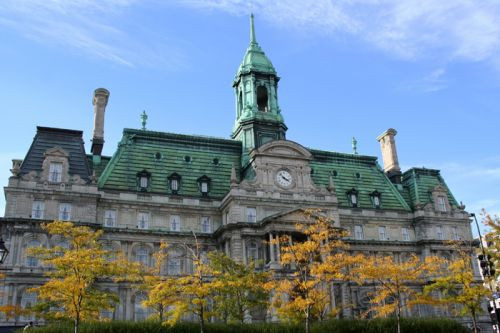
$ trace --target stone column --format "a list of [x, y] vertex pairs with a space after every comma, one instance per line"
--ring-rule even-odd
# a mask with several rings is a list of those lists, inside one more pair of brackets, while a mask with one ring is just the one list
[[237, 262], [241, 263], [242, 261], [242, 247], [241, 236], [239, 235], [232, 235], [231, 238], [231, 258]]
[[274, 252], [273, 237], [272, 233], [269, 233], [269, 238], [270, 254], [270, 264], [274, 263], [274, 259], [275, 257]]

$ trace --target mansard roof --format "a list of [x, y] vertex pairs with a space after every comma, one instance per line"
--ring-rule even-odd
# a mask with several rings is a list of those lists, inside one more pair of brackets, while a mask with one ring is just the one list
[[168, 177], [175, 172], [182, 177], [181, 184], [177, 194], [184, 196], [201, 196], [197, 179], [205, 174], [211, 178], [209, 197], [216, 198], [222, 198], [229, 190], [232, 165], [238, 171], [241, 164], [241, 141], [209, 137], [149, 131], [145, 130], [125, 129], [117, 150], [100, 176], [98, 184], [100, 188], [107, 189], [137, 191], [137, 173], [146, 169], [151, 175], [147, 192], [165, 194], [171, 194], [168, 185]]
[[373, 208], [371, 194], [375, 191], [380, 192], [381, 204], [381, 209], [386, 209], [410, 211], [410, 207], [396, 187], [396, 185], [391, 182], [377, 163], [377, 157], [341, 153], [309, 149], [313, 155], [313, 161], [311, 161], [312, 173], [312, 178], [316, 185], [325, 187], [329, 186], [330, 176], [331, 176], [334, 184], [335, 190], [340, 206], [349, 207], [350, 205], [347, 194], [349, 190], [355, 189], [358, 194], [358, 208]]
[[42, 164], [45, 157], [44, 155], [48, 150], [56, 148], [61, 149], [69, 154], [68, 160], [69, 164], [69, 175], [78, 175], [83, 179], [88, 180], [90, 175], [90, 170], [86, 155], [82, 136], [83, 132], [78, 130], [63, 129], [38, 126], [36, 134], [26, 156], [22, 162], [20, 174], [23, 175], [35, 170], [37, 172], [42, 170]]
[[407, 193], [407, 197], [411, 206], [414, 207], [417, 205], [424, 205], [432, 202], [432, 191], [439, 185], [443, 187], [446, 191], [450, 205], [454, 206], [458, 206], [458, 204], [441, 175], [439, 170], [423, 168], [412, 168], [403, 173], [403, 184]]

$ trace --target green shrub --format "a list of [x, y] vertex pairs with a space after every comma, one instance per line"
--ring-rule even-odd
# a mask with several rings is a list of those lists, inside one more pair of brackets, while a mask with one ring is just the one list
[[[94, 322], [81, 324], [80, 333], [199, 333], [199, 326], [195, 323], [179, 323], [172, 327], [163, 326], [156, 322], [147, 321], [143, 322], [114, 321], [104, 323]], [[368, 320], [344, 319], [326, 321], [313, 324], [311, 328], [311, 333], [389, 333], [396, 332], [396, 323], [394, 318], [383, 318]], [[401, 322], [401, 333], [451, 333], [468, 333], [467, 329], [451, 319], [439, 318], [422, 319], [418, 318], [403, 318]], [[206, 333], [304, 333], [303, 325], [297, 325], [262, 323], [253, 324], [206, 324]], [[37, 328], [32, 332], [39, 333], [73, 333], [73, 327], [71, 323], [61, 323]]]

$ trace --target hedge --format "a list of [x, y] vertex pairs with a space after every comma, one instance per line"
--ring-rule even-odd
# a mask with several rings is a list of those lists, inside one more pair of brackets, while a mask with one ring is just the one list
[[[80, 333], [195, 333], [200, 331], [197, 323], [179, 323], [172, 327], [163, 326], [156, 322], [138, 322], [114, 321], [103, 323], [94, 322], [90, 323], [83, 323], [80, 327]], [[394, 319], [384, 319], [363, 320], [347, 319], [332, 320], [313, 324], [311, 328], [311, 333], [379, 333], [396, 332], [396, 323]], [[206, 324], [206, 333], [303, 333], [304, 329], [302, 325], [274, 324], [269, 323], [257, 323], [253, 324]], [[444, 318], [432, 318], [428, 319], [414, 318], [403, 318], [401, 322], [401, 333], [419, 333], [423, 332], [430, 333], [468, 333], [467, 329], [455, 321]], [[32, 330], [35, 333], [73, 333], [73, 327], [71, 323], [63, 323], [61, 324], [54, 324], [44, 327], [38, 327]]]

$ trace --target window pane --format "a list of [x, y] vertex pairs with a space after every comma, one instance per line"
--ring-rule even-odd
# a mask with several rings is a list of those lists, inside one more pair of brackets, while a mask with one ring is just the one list
[[62, 163], [60, 163], [52, 162], [51, 164], [50, 162], [49, 175], [49, 181], [54, 182], [61, 182], [62, 170]]
[[357, 225], [355, 227], [355, 239], [362, 240], [364, 237], [362, 227], [363, 226]]
[[446, 212], [447, 211], [446, 207], [446, 203], [445, 198], [446, 197], [440, 196], [436, 199], [438, 199], [438, 210], [442, 212]]
[[208, 191], [208, 183], [206, 182], [202, 182], [201, 185], [201, 192], [203, 193], [207, 193]]
[[147, 213], [138, 213], [138, 228], [141, 229], [148, 229], [148, 224], [149, 214]]
[[443, 240], [444, 238], [443, 231], [441, 226], [438, 226], [436, 229], [436, 235], [438, 240]]
[[373, 197], [375, 207], [379, 207], [380, 205], [380, 200], [379, 196], [374, 196], [374, 199]]
[[105, 217], [105, 226], [110, 227], [111, 227], [115, 226], [116, 216], [116, 211], [112, 210], [107, 210], [106, 209], [104, 219]]
[[40, 201], [34, 201], [32, 207], [32, 212], [31, 217], [35, 219], [43, 219], [44, 211], [44, 203]]
[[409, 230], [407, 228], [403, 227], [402, 230], [402, 237], [403, 241], [408, 241], [410, 240], [409, 235]]
[[351, 194], [351, 201], [352, 205], [357, 205], [357, 195], [355, 194]]
[[170, 230], [173, 231], [180, 231], [180, 217], [176, 215], [172, 215], [170, 219]]
[[207, 233], [211, 232], [211, 222], [209, 217], [202, 217], [202, 232]]
[[171, 189], [172, 191], [176, 191], [178, 190], [178, 186], [179, 184], [177, 179], [172, 179], [170, 183], [171, 185]]
[[148, 178], [144, 176], [141, 176], [140, 179], [140, 187], [143, 188], [147, 188], [148, 186]]
[[379, 228], [379, 239], [382, 240], [387, 240], [386, 231], [386, 227], [384, 226], [380, 227]]
[[63, 203], [65, 204], [60, 204], [59, 209], [59, 220], [66, 221], [70, 220], [71, 218], [71, 204], [69, 204]]
[[255, 223], [257, 220], [256, 212], [256, 208], [247, 208], [247, 222], [250, 222]]

